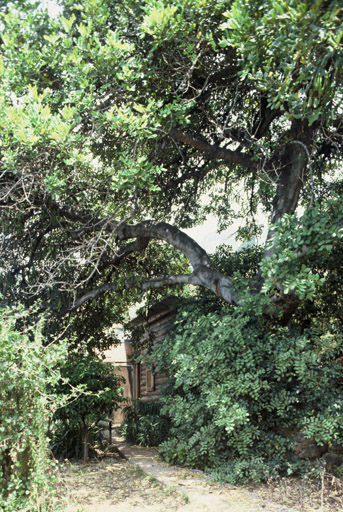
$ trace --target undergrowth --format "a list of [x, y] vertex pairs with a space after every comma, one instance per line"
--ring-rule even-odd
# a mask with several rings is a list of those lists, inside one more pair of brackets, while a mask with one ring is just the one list
[[60, 377], [58, 366], [65, 360], [66, 348], [62, 342], [57, 346], [43, 347], [41, 332], [41, 322], [34, 326], [28, 327], [30, 320], [23, 311], [4, 309], [0, 312], [0, 481], [0, 512], [50, 512], [60, 510], [59, 501], [55, 485], [55, 477], [56, 467], [50, 458], [47, 434], [48, 418], [56, 408], [63, 405], [58, 398], [47, 391], [47, 387], [56, 383]]
[[167, 440], [160, 444], [160, 453], [169, 462], [188, 467], [204, 469], [211, 472], [220, 480], [232, 483], [252, 481], [258, 482], [284, 475], [305, 475], [312, 467], [312, 463], [295, 456], [295, 436], [299, 431], [325, 450], [342, 448], [343, 430], [343, 397], [341, 356], [343, 352], [343, 335], [338, 329], [326, 330], [314, 329], [302, 330], [277, 327], [270, 328], [262, 313], [264, 304], [253, 298], [242, 308], [205, 310], [201, 303], [184, 307], [178, 316], [175, 331], [163, 343], [155, 346], [150, 357], [161, 371], [169, 374], [169, 386], [164, 390], [162, 414], [170, 419], [171, 425]]

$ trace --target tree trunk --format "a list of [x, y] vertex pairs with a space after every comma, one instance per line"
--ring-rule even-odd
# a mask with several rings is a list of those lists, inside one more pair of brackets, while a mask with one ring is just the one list
[[[274, 224], [285, 214], [292, 214], [296, 211], [306, 175], [307, 168], [311, 168], [311, 163], [310, 158], [314, 132], [313, 128], [307, 126], [307, 122], [301, 122], [297, 121], [292, 124], [291, 132], [292, 140], [288, 142], [281, 160], [280, 173], [275, 196], [273, 202], [273, 210], [271, 222], [265, 245], [264, 258], [272, 256], [275, 250], [271, 242], [274, 234]], [[284, 295], [282, 284], [277, 284], [272, 301], [274, 306], [281, 308], [282, 314], [278, 318], [278, 323], [285, 326], [289, 324], [290, 320], [300, 304], [299, 298], [292, 292]], [[263, 283], [259, 274], [259, 288]]]
[[293, 214], [298, 206], [299, 198], [304, 182], [307, 167], [310, 167], [310, 159], [311, 149], [313, 142], [313, 129], [303, 122], [294, 122], [291, 131], [292, 140], [286, 145], [280, 164], [280, 173], [275, 196], [273, 202], [273, 209], [270, 227], [268, 233], [265, 246], [264, 257], [272, 256], [273, 252], [273, 248], [269, 246], [274, 233], [273, 225], [285, 214]]
[[87, 461], [89, 457], [89, 449], [88, 438], [89, 432], [88, 427], [86, 423], [82, 423], [82, 428], [81, 426], [82, 432], [82, 444], [83, 458], [83, 462], [87, 462]]

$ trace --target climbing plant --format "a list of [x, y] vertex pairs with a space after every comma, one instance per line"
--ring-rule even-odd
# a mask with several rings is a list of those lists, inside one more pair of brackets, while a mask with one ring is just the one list
[[[54, 386], [60, 379], [60, 368], [66, 357], [66, 345], [62, 342], [57, 345], [43, 346], [41, 333], [42, 322], [30, 327], [30, 318], [21, 310], [0, 309], [0, 316], [0, 512], [52, 512], [58, 506], [58, 500], [55, 495], [53, 477], [55, 469], [49, 457], [49, 448], [47, 430], [48, 419], [57, 408], [65, 405], [65, 401], [48, 391], [48, 387]], [[72, 393], [69, 393], [68, 399], [72, 399]]]

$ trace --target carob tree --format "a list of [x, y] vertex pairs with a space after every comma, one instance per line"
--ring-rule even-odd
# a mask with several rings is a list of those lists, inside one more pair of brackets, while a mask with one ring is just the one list
[[[259, 233], [258, 215], [264, 213], [270, 220], [260, 272], [244, 284], [253, 294], [262, 289], [271, 297], [269, 313], [286, 326], [303, 298], [312, 294], [319, 282], [305, 263], [312, 253], [326, 254], [339, 242], [342, 216], [340, 164], [342, 157], [343, 127], [342, 46], [342, 10], [338, 1], [261, 1], [177, 0], [171, 4], [163, 0], [83, 0], [78, 3], [62, 0], [58, 16], [50, 17], [38, 4], [22, 1], [0, 6], [2, 31], [0, 37], [0, 118], [1, 292], [7, 303], [21, 298], [28, 304], [36, 302], [62, 316], [75, 310], [85, 311], [90, 304], [120, 311], [145, 290], [187, 284], [205, 287], [229, 304], [240, 306], [242, 298], [229, 277], [213, 267], [208, 254], [182, 230], [201, 223], [208, 214], [216, 214], [223, 229], [240, 217], [246, 222], [240, 231], [245, 240]], [[299, 219], [293, 215], [301, 208], [305, 213]]]

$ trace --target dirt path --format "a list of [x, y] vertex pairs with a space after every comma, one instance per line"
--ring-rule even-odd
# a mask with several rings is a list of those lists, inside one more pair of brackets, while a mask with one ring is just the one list
[[61, 470], [65, 498], [68, 503], [68, 512], [187, 512], [277, 512], [290, 511], [291, 509], [246, 496], [240, 491], [234, 489], [227, 491], [223, 487], [212, 484], [196, 477], [191, 473], [180, 470], [178, 477], [172, 476], [169, 482], [177, 485], [164, 485], [151, 476], [147, 475], [138, 467], [127, 461], [107, 458], [101, 461], [84, 464], [80, 463], [63, 463]]
[[343, 510], [343, 480], [326, 474], [326, 480], [322, 479], [322, 484], [317, 480], [283, 479], [249, 489], [212, 483], [206, 475], [200, 471], [187, 470], [165, 464], [159, 459], [157, 450], [153, 448], [143, 448], [126, 444], [119, 437], [101, 460], [92, 461], [86, 464], [65, 462], [61, 466], [61, 491], [68, 506], [68, 512], [225, 512], [339, 512]]
[[247, 491], [227, 485], [220, 485], [210, 482], [208, 477], [202, 471], [197, 471], [187, 470], [166, 464], [159, 459], [157, 450], [154, 448], [147, 448], [128, 445], [119, 438], [116, 438], [115, 441], [121, 452], [123, 454], [140, 469], [151, 477], [157, 480], [167, 488], [171, 488], [176, 490], [180, 493], [186, 494], [189, 502], [178, 508], [178, 512], [264, 512], [267, 510], [271, 512], [299, 512], [294, 509], [274, 503], [269, 500], [262, 499]]
[[165, 487], [157, 481], [143, 473], [139, 468], [124, 460], [117, 460], [113, 458], [107, 458], [99, 462], [91, 462], [86, 464], [78, 463], [64, 463], [61, 468], [61, 473], [65, 500], [68, 504], [67, 512], [155, 512], [178, 511], [188, 499], [180, 493]]
[[63, 490], [68, 507], [68, 512], [194, 512], [297, 512], [292, 509], [255, 497], [250, 493], [233, 487], [216, 485], [208, 481], [203, 473], [199, 471], [192, 471], [171, 467], [159, 461], [156, 450], [122, 445], [121, 450], [131, 461], [110, 454], [100, 461], [94, 461], [86, 464], [65, 462], [61, 467], [61, 473]]

